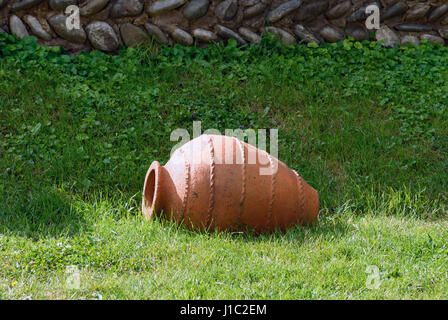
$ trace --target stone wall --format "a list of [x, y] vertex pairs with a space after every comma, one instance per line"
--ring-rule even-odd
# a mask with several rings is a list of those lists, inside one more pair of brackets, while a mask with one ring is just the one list
[[[148, 40], [148, 33], [163, 44], [178, 43], [189, 45], [196, 43], [201, 45], [234, 37], [238, 43], [258, 42], [262, 33], [266, 31], [278, 36], [285, 45], [300, 42], [335, 42], [344, 38], [344, 34], [359, 40], [369, 39], [369, 32], [374, 31], [377, 40], [385, 40], [385, 46], [392, 46], [407, 42], [418, 43], [420, 39], [446, 44], [448, 37], [448, 1], [428, 0], [416, 0], [408, 1], [394, 0], [368, 1], [356, 0], [184, 0], [0, 0], [0, 32], [8, 32], [20, 37], [35, 35], [41, 44], [50, 46], [59, 45], [72, 52], [94, 48], [108, 52], [115, 52], [121, 45], [132, 46]], [[365, 7], [370, 4], [377, 4], [381, 10], [381, 29], [368, 31], [365, 26]], [[64, 12], [67, 5], [77, 5], [80, 9], [81, 29], [68, 30], [65, 23], [66, 19]]]

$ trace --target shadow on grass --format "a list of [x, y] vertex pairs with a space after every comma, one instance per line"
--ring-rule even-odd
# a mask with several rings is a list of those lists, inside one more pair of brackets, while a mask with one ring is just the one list
[[[140, 192], [133, 195], [116, 192], [108, 195], [95, 190], [85, 194], [82, 199], [76, 198], [55, 187], [46, 186], [39, 188], [39, 184], [26, 191], [25, 186], [17, 184], [15, 189], [10, 187], [7, 192], [0, 193], [0, 234], [10, 234], [35, 239], [50, 237], [71, 237], [88, 232], [96, 222], [103, 217], [108, 216], [115, 220], [119, 220], [130, 215], [134, 217], [139, 216], [143, 219], [140, 209]], [[180, 224], [158, 217], [149, 223], [160, 224], [162, 230], [178, 229], [179, 234], [187, 235], [194, 239], [198, 237], [223, 237], [236, 241], [253, 242], [276, 242], [300, 244], [308, 240], [321, 238], [329, 240], [341, 238], [348, 234], [356, 231], [347, 216], [370, 214], [374, 215], [418, 218], [426, 220], [446, 219], [447, 209], [442, 198], [437, 201], [429, 200], [423, 191], [413, 193], [409, 188], [404, 187], [399, 189], [392, 189], [381, 192], [376, 192], [372, 190], [363, 191], [356, 197], [358, 201], [347, 201], [338, 207], [331, 209], [323, 203], [318, 220], [311, 226], [293, 226], [283, 233], [279, 231], [271, 234], [257, 234], [251, 231], [241, 232], [210, 232], [192, 230]]]
[[221, 238], [236, 242], [258, 243], [269, 242], [275, 242], [289, 244], [300, 244], [309, 240], [313, 240], [318, 238], [327, 239], [338, 239], [344, 237], [346, 234], [354, 232], [354, 228], [343, 215], [339, 214], [330, 215], [327, 213], [319, 218], [313, 225], [303, 226], [298, 224], [290, 227], [284, 232], [279, 230], [272, 233], [258, 233], [253, 230], [247, 229], [244, 231], [220, 231], [216, 230], [211, 232], [203, 229], [194, 229], [190, 228], [181, 222], [174, 221], [157, 215], [149, 223], [154, 223], [159, 225], [161, 229], [170, 230], [175, 230], [181, 236], [185, 236], [195, 241], [199, 238], [202, 239], [217, 239]]
[[83, 216], [73, 209], [72, 200], [60, 190], [56, 190], [53, 188], [45, 188], [39, 189], [35, 188], [28, 191], [18, 190], [5, 196], [0, 203], [0, 234], [10, 234], [34, 239], [46, 237], [73, 236], [80, 233], [85, 228], [86, 224]]
[[263, 234], [257, 235], [253, 233], [241, 233], [233, 235], [234, 239], [249, 242], [260, 242], [273, 241], [275, 242], [302, 243], [308, 240], [319, 238], [337, 239], [343, 237], [348, 233], [352, 232], [353, 227], [340, 217], [338, 216], [322, 216], [312, 225], [306, 226], [296, 225], [289, 228], [284, 232], [278, 231], [271, 234]]

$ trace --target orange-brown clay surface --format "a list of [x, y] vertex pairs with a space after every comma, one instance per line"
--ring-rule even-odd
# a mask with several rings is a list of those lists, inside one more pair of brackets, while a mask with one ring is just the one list
[[143, 193], [142, 210], [147, 220], [159, 213], [170, 219], [181, 221], [188, 226], [193, 228], [215, 230], [243, 230], [248, 227], [258, 232], [271, 232], [277, 229], [283, 230], [298, 223], [305, 225], [311, 223], [317, 219], [319, 207], [319, 199], [317, 191], [306, 183], [295, 171], [290, 169], [282, 162], [267, 153], [233, 137], [214, 135], [203, 135], [178, 148], [164, 167], [157, 161], [152, 162], [145, 179]]

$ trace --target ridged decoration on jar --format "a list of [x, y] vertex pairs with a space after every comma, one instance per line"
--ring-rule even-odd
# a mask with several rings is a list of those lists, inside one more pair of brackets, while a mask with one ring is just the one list
[[142, 212], [148, 220], [158, 214], [184, 224], [194, 229], [204, 230], [244, 230], [248, 228], [260, 232], [272, 232], [278, 229], [282, 231], [296, 224], [305, 225], [312, 223], [317, 219], [319, 207], [319, 197], [317, 191], [305, 182], [296, 171], [289, 169], [285, 164], [266, 152], [233, 137], [217, 135], [202, 135], [185, 144], [174, 152], [170, 160], [162, 167], [158, 161], [153, 162], [147, 172], [143, 189]]

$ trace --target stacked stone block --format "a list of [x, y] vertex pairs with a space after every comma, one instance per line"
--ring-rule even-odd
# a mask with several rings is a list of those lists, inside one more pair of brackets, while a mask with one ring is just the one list
[[[7, 32], [21, 38], [31, 35], [37, 37], [40, 44], [50, 46], [59, 45], [73, 52], [96, 49], [106, 52], [114, 52], [121, 46], [133, 46], [150, 41], [150, 37], [165, 45], [177, 43], [188, 46], [195, 44], [203, 45], [233, 38], [241, 45], [259, 42], [263, 32], [272, 33], [286, 45], [315, 42], [337, 42], [349, 36], [359, 41], [372, 39], [383, 40], [383, 45], [389, 47], [405, 43], [419, 44], [421, 39], [447, 45], [448, 35], [448, 1], [426, 0], [405, 1], [401, 0], [364, 1], [360, 0], [167, 0], [0, 0], [0, 32]], [[367, 16], [365, 8], [373, 3], [380, 8], [381, 26], [379, 30], [367, 30], [365, 23]], [[71, 5], [78, 5], [81, 24], [79, 29], [69, 30], [66, 25], [65, 8]]]

